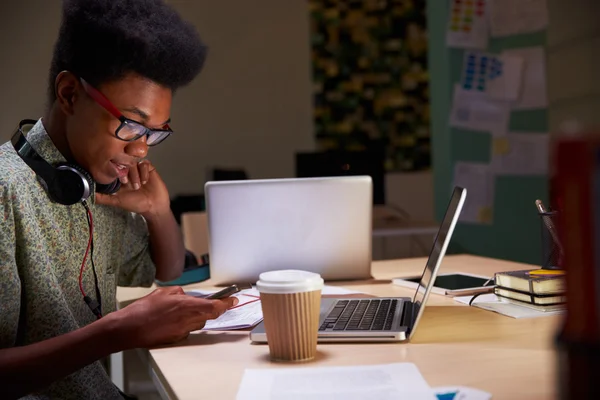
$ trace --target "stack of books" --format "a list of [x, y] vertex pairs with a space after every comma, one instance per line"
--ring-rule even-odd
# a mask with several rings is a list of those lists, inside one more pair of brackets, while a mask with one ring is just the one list
[[522, 270], [496, 273], [494, 277], [496, 287], [494, 289], [495, 294], [509, 302], [535, 309], [539, 311], [554, 311], [561, 310], [566, 308], [565, 281], [564, 272], [562, 271], [536, 269], [534, 270]]

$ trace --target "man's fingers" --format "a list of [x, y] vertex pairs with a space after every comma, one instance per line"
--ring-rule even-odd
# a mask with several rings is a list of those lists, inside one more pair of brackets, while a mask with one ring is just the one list
[[201, 330], [205, 327], [206, 323], [206, 320], [202, 319], [195, 319], [191, 321], [190, 322], [188, 326], [187, 324], [187, 330], [190, 332]]
[[138, 190], [141, 186], [140, 176], [140, 172], [139, 170], [140, 164], [138, 164], [134, 166], [129, 168], [129, 180], [134, 190]]
[[215, 319], [226, 312], [226, 311], [239, 303], [239, 299], [235, 297], [230, 297], [225, 299], [217, 300], [212, 300], [213, 309], [212, 314]]
[[148, 182], [150, 172], [150, 168], [151, 164], [147, 161], [145, 160], [138, 163], [139, 174], [142, 186]]
[[233, 297], [221, 300], [208, 300], [189, 296], [189, 300], [187, 300], [187, 305], [192, 313], [204, 319], [215, 319], [217, 318], [239, 302], [238, 298]]
[[226, 310], [232, 307], [233, 307], [239, 303], [239, 299], [236, 297], [231, 297], [227, 298], [220, 300], [223, 304], [224, 302], [225, 308]]

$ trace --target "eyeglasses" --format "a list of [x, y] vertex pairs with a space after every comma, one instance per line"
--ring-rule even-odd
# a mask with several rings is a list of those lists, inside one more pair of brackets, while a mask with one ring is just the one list
[[93, 100], [121, 122], [115, 133], [116, 137], [124, 141], [132, 142], [146, 135], [146, 144], [149, 146], [154, 146], [160, 143], [173, 133], [168, 124], [165, 124], [162, 129], [152, 129], [148, 128], [139, 122], [133, 120], [126, 117], [99, 91], [89, 84], [81, 77], [81, 81], [85, 91]]

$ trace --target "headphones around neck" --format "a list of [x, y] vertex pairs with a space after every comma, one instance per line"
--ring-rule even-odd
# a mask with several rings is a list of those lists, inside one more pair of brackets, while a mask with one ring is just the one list
[[11, 141], [16, 151], [24, 161], [36, 174], [40, 182], [48, 194], [52, 201], [65, 205], [71, 205], [80, 202], [84, 202], [90, 197], [92, 188], [94, 185], [96, 193], [111, 194], [115, 193], [119, 190], [121, 185], [118, 179], [107, 185], [95, 183], [93, 179], [89, 173], [78, 165], [70, 163], [60, 163], [55, 166], [51, 165], [40, 156], [26, 139], [23, 127], [27, 125], [34, 125], [38, 121], [26, 119], [20, 122], [16, 131], [13, 135]]

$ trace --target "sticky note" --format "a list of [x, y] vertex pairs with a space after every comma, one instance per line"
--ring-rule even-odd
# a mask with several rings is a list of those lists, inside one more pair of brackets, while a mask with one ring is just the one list
[[491, 208], [489, 207], [483, 207], [479, 209], [478, 216], [478, 220], [483, 223], [490, 223], [492, 222], [493, 212]]
[[510, 144], [507, 138], [503, 137], [499, 137], [501, 138], [495, 138], [493, 142], [493, 153], [497, 155], [504, 155], [509, 153], [510, 151]]
[[549, 270], [539, 269], [537, 270], [533, 270], [528, 272], [529, 275], [565, 275], [565, 271], [561, 270]]

